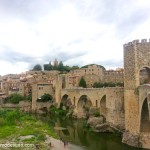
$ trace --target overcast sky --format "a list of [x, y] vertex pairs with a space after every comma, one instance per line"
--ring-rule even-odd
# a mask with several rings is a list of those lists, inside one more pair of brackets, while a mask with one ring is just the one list
[[0, 0], [0, 74], [2, 75], [10, 73], [20, 73], [32, 69], [34, 65], [47, 63], [55, 59], [62, 60], [65, 65], [77, 65], [82, 66], [91, 63], [102, 65], [108, 69], [112, 68], [123, 67], [123, 44], [136, 39], [150, 38], [150, 0]]

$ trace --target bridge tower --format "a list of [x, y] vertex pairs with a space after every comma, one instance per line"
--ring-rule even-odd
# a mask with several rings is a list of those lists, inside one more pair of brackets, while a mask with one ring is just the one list
[[[131, 143], [130, 144], [131, 139], [136, 138], [138, 139], [138, 135], [140, 134], [140, 113], [139, 104], [138, 87], [140, 83], [140, 71], [143, 67], [150, 68], [150, 41], [145, 40], [147, 39], [142, 39], [141, 41], [137, 40], [132, 41], [134, 42], [129, 42], [128, 44], [124, 44], [124, 90], [125, 110], [125, 127], [126, 131], [124, 135], [123, 136], [123, 142], [133, 146], [138, 146], [139, 143], [135, 143], [135, 145]], [[149, 76], [150, 78], [150, 73]]]

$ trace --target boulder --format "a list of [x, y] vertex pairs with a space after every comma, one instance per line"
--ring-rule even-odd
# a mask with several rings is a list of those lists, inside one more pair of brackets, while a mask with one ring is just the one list
[[33, 135], [27, 135], [25, 136], [20, 136], [19, 139], [22, 140], [30, 139], [36, 137]]
[[66, 106], [62, 106], [62, 110], [66, 110]]
[[99, 124], [95, 126], [95, 130], [98, 132], [108, 132], [113, 133], [114, 131], [114, 129], [110, 127], [111, 126], [107, 123], [103, 123], [105, 124]]
[[95, 128], [97, 125], [102, 124], [103, 124], [104, 120], [105, 119], [101, 116], [99, 117], [90, 117], [87, 122], [88, 125], [89, 123], [90, 127]]
[[127, 144], [131, 146], [137, 147], [141, 147], [141, 144], [139, 140], [139, 135], [134, 135], [126, 131], [126, 132], [123, 133], [123, 135], [122, 142]]

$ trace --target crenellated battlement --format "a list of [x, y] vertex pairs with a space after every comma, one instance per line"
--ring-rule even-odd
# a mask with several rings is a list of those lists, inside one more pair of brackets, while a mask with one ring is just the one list
[[127, 42], [129, 43], [124, 44], [124, 47], [127, 47], [132, 45], [141, 44], [150, 43], [150, 39], [140, 39], [142, 40], [136, 39], [138, 40], [134, 40], [131, 42]]

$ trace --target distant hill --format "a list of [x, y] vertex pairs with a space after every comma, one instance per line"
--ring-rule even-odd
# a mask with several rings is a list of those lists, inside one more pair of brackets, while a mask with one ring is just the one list
[[105, 67], [104, 67], [101, 65], [94, 64], [91, 64], [83, 66], [80, 68], [88, 68], [88, 66], [96, 65], [97, 66], [103, 69], [104, 70], [106, 70]]

